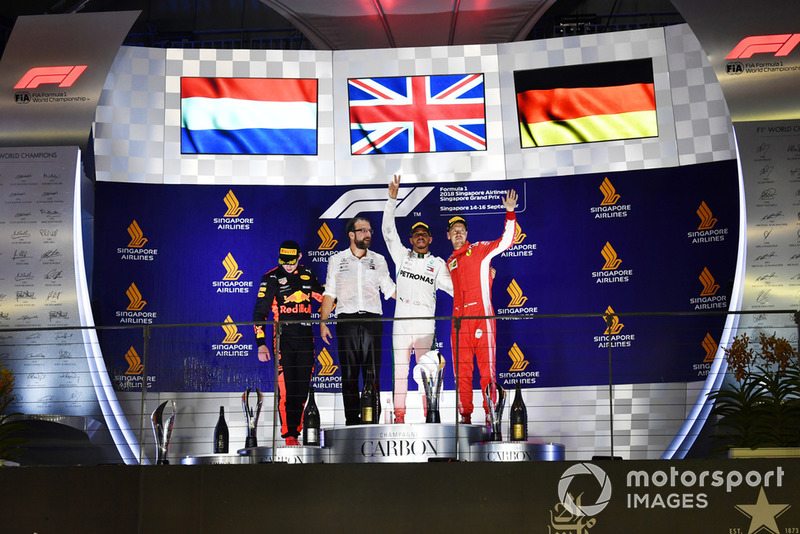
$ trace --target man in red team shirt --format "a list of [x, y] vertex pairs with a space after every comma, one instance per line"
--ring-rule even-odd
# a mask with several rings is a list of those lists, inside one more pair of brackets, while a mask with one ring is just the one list
[[[514, 211], [518, 197], [514, 190], [509, 190], [508, 195], [501, 200], [506, 212], [503, 234], [498, 240], [473, 243], [467, 242], [467, 224], [464, 218], [457, 216], [450, 219], [448, 223], [447, 237], [455, 250], [447, 262], [454, 286], [453, 317], [489, 317], [485, 319], [462, 319], [458, 331], [454, 320], [451, 336], [451, 343], [455, 355], [454, 360], [458, 376], [459, 408], [462, 423], [471, 424], [471, 415], [474, 408], [472, 382], [473, 369], [472, 358], [476, 355], [480, 377], [481, 391], [485, 390], [487, 385], [496, 383], [496, 338], [494, 313], [491, 301], [491, 260], [513, 244], [516, 226], [516, 215]], [[484, 398], [484, 409], [488, 416], [488, 406]]]

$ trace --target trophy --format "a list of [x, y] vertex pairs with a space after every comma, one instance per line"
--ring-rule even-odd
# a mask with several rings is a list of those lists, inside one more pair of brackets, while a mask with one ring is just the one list
[[[488, 417], [490, 420], [491, 432], [490, 441], [502, 441], [501, 424], [502, 417], [505, 401], [505, 390], [500, 386], [490, 382], [486, 387], [484, 393], [485, 398], [488, 408]], [[492, 387], [496, 388], [497, 394], [497, 400], [493, 401], [492, 394]]]
[[418, 365], [420, 369], [421, 378], [425, 393], [426, 407], [426, 423], [440, 423], [439, 402], [443, 381], [443, 374], [445, 363], [445, 358], [435, 350], [430, 351], [419, 358]]
[[[158, 406], [151, 416], [151, 420], [155, 438], [156, 448], [156, 465], [168, 465], [168, 450], [176, 412], [176, 405], [174, 400], [167, 400]], [[163, 412], [168, 403], [171, 403], [172, 414], [167, 420], [165, 425], [163, 419]]]
[[257, 403], [256, 401], [255, 412], [249, 404], [249, 397], [253, 388], [248, 387], [242, 397], [243, 408], [245, 415], [247, 430], [247, 434], [245, 444], [245, 448], [257, 447], [257, 427], [263, 401], [263, 397], [261, 391], [257, 388], [255, 388]]

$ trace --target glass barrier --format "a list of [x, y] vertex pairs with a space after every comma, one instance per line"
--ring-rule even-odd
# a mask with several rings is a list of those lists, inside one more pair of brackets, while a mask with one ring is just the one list
[[[63, 434], [56, 443], [71, 451], [64, 463], [153, 463], [354, 462], [477, 461], [611, 457], [653, 459], [692, 449], [707, 455], [709, 426], [703, 424], [708, 412], [707, 394], [727, 379], [723, 351], [737, 334], [775, 333], [798, 345], [794, 311], [618, 314], [609, 308], [605, 314], [523, 315], [466, 318], [436, 317], [436, 340], [424, 339], [428, 350], [420, 348], [403, 364], [417, 320], [365, 319], [331, 319], [330, 345], [319, 337], [319, 319], [305, 325], [287, 322], [267, 323], [266, 336], [270, 359], [261, 362], [252, 323], [219, 323], [117, 327], [0, 330], [0, 364], [13, 371], [13, 394], [6, 412], [22, 414], [8, 419], [62, 424], [88, 436], [83, 443]], [[374, 363], [350, 361], [339, 352], [349, 341], [343, 333], [356, 323], [379, 330]], [[227, 431], [227, 452], [215, 453], [215, 433], [222, 415]], [[303, 415], [311, 385], [320, 425], [319, 446], [314, 433], [316, 414]], [[342, 390], [347, 388], [348, 376], [356, 376], [355, 391], [347, 414]], [[364, 377], [374, 369], [374, 392], [365, 387]], [[311, 421], [312, 436], [304, 435], [304, 417]], [[57, 458], [52, 448], [41, 453]], [[363, 401], [374, 393], [374, 402]]]

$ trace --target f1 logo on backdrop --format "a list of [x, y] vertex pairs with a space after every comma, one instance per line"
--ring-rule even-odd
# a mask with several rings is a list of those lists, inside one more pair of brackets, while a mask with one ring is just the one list
[[73, 66], [39, 67], [30, 68], [13, 88], [18, 90], [25, 89], [35, 89], [44, 84], [58, 84], [59, 87], [64, 88], [71, 87], [86, 69], [87, 65], [77, 65]]
[[800, 34], [796, 33], [794, 34], [779, 34], [773, 35], [751, 36], [746, 37], [737, 44], [726, 57], [727, 60], [742, 59], [746, 59], [751, 57], [755, 54], [766, 53], [772, 53], [776, 57], [780, 57], [787, 56], [800, 42]]
[[[349, 219], [363, 212], [375, 212], [382, 213], [386, 202], [386, 192], [384, 188], [360, 188], [346, 191], [318, 218], [323, 219]], [[396, 217], [404, 217], [413, 211], [416, 206], [435, 188], [427, 186], [417, 186], [408, 188], [400, 188], [398, 195], [398, 204], [396, 208]]]

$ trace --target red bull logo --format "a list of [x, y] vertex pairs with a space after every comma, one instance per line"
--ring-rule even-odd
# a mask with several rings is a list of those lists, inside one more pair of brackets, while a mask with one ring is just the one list
[[286, 303], [295, 303], [310, 302], [310, 296], [300, 290], [298, 290], [293, 293], [284, 299]]
[[[284, 298], [284, 304], [280, 305], [278, 310], [279, 314], [310, 314], [311, 312], [310, 295], [307, 294], [300, 290], [298, 290]], [[292, 306], [288, 305], [290, 304], [295, 304]]]

